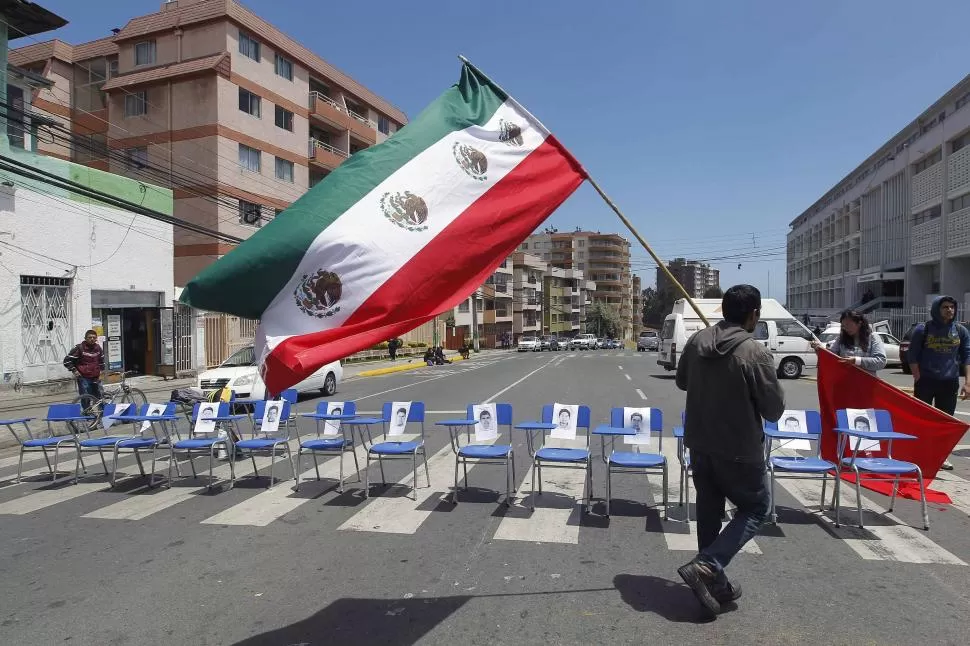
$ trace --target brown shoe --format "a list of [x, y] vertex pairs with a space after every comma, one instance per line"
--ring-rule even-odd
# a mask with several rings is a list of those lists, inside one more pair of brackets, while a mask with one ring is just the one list
[[697, 560], [693, 560], [678, 569], [678, 573], [685, 582], [691, 589], [698, 600], [705, 609], [715, 616], [721, 612], [721, 605], [711, 592], [710, 587], [715, 583], [715, 574], [710, 566]]

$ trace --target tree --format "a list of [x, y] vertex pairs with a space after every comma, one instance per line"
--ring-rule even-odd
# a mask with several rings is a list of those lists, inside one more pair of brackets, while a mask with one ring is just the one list
[[587, 309], [586, 318], [586, 331], [599, 337], [604, 337], [615, 338], [619, 336], [622, 330], [621, 318], [615, 307], [606, 303], [596, 302]]
[[643, 291], [643, 324], [647, 326], [660, 327], [664, 319], [673, 310], [673, 305], [677, 298], [674, 292], [666, 290], [662, 291], [658, 291], [653, 288], [648, 288]]
[[721, 288], [716, 286], [713, 286], [706, 289], [703, 296], [705, 298], [723, 298], [723, 292]]

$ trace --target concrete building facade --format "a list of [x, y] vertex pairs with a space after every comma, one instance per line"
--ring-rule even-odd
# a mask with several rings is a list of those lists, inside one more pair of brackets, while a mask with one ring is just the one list
[[790, 223], [787, 241], [787, 301], [790, 310], [799, 314], [828, 315], [848, 307], [866, 310], [921, 307], [943, 292], [970, 303], [970, 107], [970, 75], [959, 82]]
[[[55, 39], [12, 50], [11, 61], [50, 80], [51, 88], [33, 93], [33, 106], [73, 133], [74, 138], [54, 137], [38, 146], [41, 153], [173, 187], [176, 217], [245, 239], [356, 152], [385, 140], [407, 121], [400, 110], [233, 0], [179, 0], [162, 4], [158, 13], [133, 18], [113, 36], [74, 46]], [[201, 269], [230, 250], [231, 245], [185, 231], [175, 231], [175, 283], [182, 286]]]
[[586, 279], [595, 283], [596, 288], [591, 295], [592, 301], [611, 305], [617, 310], [623, 323], [623, 339], [633, 339], [634, 328], [641, 315], [634, 311], [633, 284], [630, 257], [630, 242], [618, 234], [604, 234], [586, 231], [565, 232], [551, 231], [530, 236], [520, 247], [521, 251], [539, 256], [553, 267], [581, 271]]
[[[720, 288], [719, 275], [719, 270], [703, 262], [681, 258], [677, 258], [667, 263], [668, 270], [693, 298], [703, 298], [706, 291], [711, 288]], [[656, 283], [658, 291], [679, 292], [662, 270], [657, 267], [656, 274]]]

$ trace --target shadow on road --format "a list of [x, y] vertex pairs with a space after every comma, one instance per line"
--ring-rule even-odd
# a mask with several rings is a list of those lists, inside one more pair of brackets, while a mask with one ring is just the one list
[[637, 612], [654, 613], [671, 622], [703, 624], [713, 620], [705, 616], [693, 593], [686, 585], [656, 576], [621, 574], [614, 577], [614, 583], [624, 602]]

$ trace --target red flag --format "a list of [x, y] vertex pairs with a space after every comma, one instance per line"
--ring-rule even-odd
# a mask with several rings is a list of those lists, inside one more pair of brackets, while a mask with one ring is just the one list
[[[840, 363], [836, 355], [824, 349], [819, 354], [817, 386], [822, 422], [822, 455], [826, 460], [836, 461], [837, 437], [833, 430], [837, 426], [836, 410], [849, 408], [886, 410], [891, 414], [894, 431], [915, 436], [916, 440], [893, 441], [893, 458], [918, 464], [923, 472], [928, 502], [952, 503], [945, 493], [930, 490], [929, 485], [945, 460], [970, 426], [918, 400], [910, 395], [854, 366]], [[884, 484], [868, 477], [861, 483], [867, 488], [889, 496], [893, 490], [891, 482]], [[915, 483], [900, 484], [899, 496], [919, 500], [919, 489]], [[885, 457], [885, 451], [872, 451], [872, 457]], [[847, 480], [854, 481], [854, 476], [846, 476]]]

